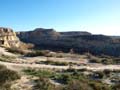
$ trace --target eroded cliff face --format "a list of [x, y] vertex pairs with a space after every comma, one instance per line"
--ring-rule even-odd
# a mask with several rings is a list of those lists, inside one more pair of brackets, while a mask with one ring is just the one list
[[72, 48], [75, 52], [80, 53], [84, 53], [89, 51], [91, 53], [97, 55], [106, 54], [104, 55], [120, 56], [120, 41], [116, 42], [115, 41], [117, 40], [113, 40], [111, 37], [103, 35], [95, 35], [88, 32], [83, 32], [79, 31], [75, 32], [76, 31], [68, 32], [58, 32], [53, 29], [48, 29], [38, 28], [32, 31], [21, 32], [17, 33], [17, 34], [21, 41], [23, 41], [27, 43], [31, 43], [35, 45], [35, 47], [42, 49], [47, 49], [57, 51], [62, 51], [69, 52]]
[[0, 27], [0, 46], [9, 47], [19, 47], [20, 42], [18, 37], [17, 37], [15, 32], [11, 29], [10, 28], [6, 28]]

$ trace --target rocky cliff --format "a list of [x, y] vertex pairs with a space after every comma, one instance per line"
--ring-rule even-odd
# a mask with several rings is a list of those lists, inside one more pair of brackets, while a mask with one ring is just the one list
[[86, 35], [93, 35], [90, 33], [85, 31], [79, 32], [81, 31], [70, 31], [68, 32], [61, 32], [59, 33], [63, 36], [73, 36]]
[[15, 32], [13, 32], [13, 30], [9, 28], [6, 28], [0, 27], [0, 46], [9, 47], [19, 47], [19, 42], [20, 44], [19, 38], [17, 37]]
[[38, 48], [42, 49], [46, 49], [61, 51], [70, 52], [68, 51], [72, 48], [75, 52], [80, 53], [84, 53], [89, 51], [91, 53], [97, 55], [103, 54], [116, 56], [120, 56], [120, 41], [110, 38], [112, 37], [101, 35], [94, 35], [88, 32], [57, 32], [53, 29], [48, 29], [38, 28], [32, 31], [22, 32], [17, 33], [18, 37], [23, 41], [28, 43], [32, 43]]
[[35, 45], [39, 47], [40, 46], [41, 48], [41, 46], [46, 48], [47, 45], [47, 48], [52, 47], [63, 47], [67, 45], [68, 47], [68, 45], [72, 45], [72, 43], [76, 42], [75, 38], [79, 38], [79, 36], [87, 36], [85, 35], [91, 36], [91, 33], [85, 32], [57, 32], [53, 29], [48, 29], [38, 28], [32, 31], [25, 32], [21, 32], [17, 33], [18, 37], [23, 41], [30, 43], [34, 43]]

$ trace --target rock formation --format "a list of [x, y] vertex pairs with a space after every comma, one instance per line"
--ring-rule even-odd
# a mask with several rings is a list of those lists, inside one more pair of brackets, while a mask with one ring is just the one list
[[81, 31], [70, 31], [68, 32], [61, 32], [60, 31], [61, 35], [66, 36], [72, 36], [85, 35], [93, 35], [91, 33], [84, 31], [79, 32]]
[[38, 28], [32, 31], [21, 32], [17, 33], [18, 36], [21, 40], [22, 41], [29, 43], [33, 43], [35, 46], [36, 47], [42, 49], [46, 49], [61, 51], [69, 52], [72, 48], [75, 52], [80, 53], [84, 53], [89, 51], [91, 53], [96, 55], [103, 54], [116, 56], [120, 56], [120, 41], [116, 42], [117, 41], [108, 36], [102, 35], [94, 35], [88, 32], [79, 32], [81, 31], [74, 32], [76, 31], [68, 32], [57, 32], [53, 29], [48, 29]]
[[[15, 33], [12, 29], [8, 28], [5, 28], [1, 27], [0, 30], [0, 46], [9, 47], [17, 47], [22, 48], [30, 46], [34, 46], [41, 49], [47, 49], [56, 51], [60, 51], [69, 52], [71, 49], [75, 51], [74, 52], [78, 53], [82, 53], [89, 52], [96, 55], [104, 54], [107, 55], [120, 56], [120, 39], [113, 38], [109, 36], [101, 35], [94, 35], [88, 32], [80, 32], [76, 31], [68, 32], [57, 32], [53, 29], [48, 29], [38, 28], [32, 31], [20, 32]], [[31, 43], [35, 45], [28, 45], [24, 43], [20, 42], [22, 41], [27, 43]], [[17, 33], [17, 37], [16, 35]]]
[[20, 44], [19, 38], [17, 37], [15, 32], [13, 32], [13, 30], [9, 28], [6, 28], [0, 27], [0, 46], [9, 47], [19, 47], [19, 42]]

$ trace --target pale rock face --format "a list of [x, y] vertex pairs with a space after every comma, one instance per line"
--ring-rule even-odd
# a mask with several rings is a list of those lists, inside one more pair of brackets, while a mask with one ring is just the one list
[[13, 32], [13, 30], [9, 28], [6, 28], [0, 27], [0, 46], [9, 47], [19, 47], [20, 42], [18, 37], [17, 37], [15, 32]]

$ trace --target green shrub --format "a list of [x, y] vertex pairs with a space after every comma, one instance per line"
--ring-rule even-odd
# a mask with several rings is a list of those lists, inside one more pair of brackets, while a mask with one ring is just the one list
[[112, 90], [120, 90], [120, 84], [117, 84], [112, 86]]
[[94, 72], [92, 76], [94, 79], [103, 79], [103, 78], [105, 74], [101, 71], [96, 71], [98, 72]]
[[0, 66], [0, 90], [12, 90], [10, 89], [11, 85], [11, 82], [15, 80], [20, 78], [20, 77], [17, 72], [7, 69], [5, 66], [1, 65]]
[[0, 57], [0, 61], [9, 62], [10, 62], [14, 59], [16, 58], [14, 56], [2, 55]]
[[100, 59], [99, 59], [95, 57], [91, 57], [89, 60], [90, 63], [100, 63], [101, 62]]
[[14, 71], [7, 69], [3, 69], [5, 70], [1, 70], [0, 73], [0, 84], [4, 84], [6, 82], [13, 81], [20, 78], [20, 76], [18, 75], [19, 74]]
[[37, 51], [33, 51], [26, 54], [26, 56], [32, 57], [41, 56], [47, 56], [49, 52], [50, 51], [44, 50], [46, 51], [35, 50]]
[[111, 71], [109, 69], [105, 69], [103, 72], [107, 78], [108, 76], [109, 78]]
[[68, 72], [75, 72], [76, 70], [72, 68], [68, 68], [68, 69], [64, 71]]
[[[29, 75], [31, 75], [39, 77], [40, 78], [36, 80], [36, 85], [34, 86], [34, 90], [120, 90], [118, 89], [110, 89], [110, 88], [107, 84], [103, 84], [100, 80], [98, 82], [98, 80], [96, 81], [89, 79], [90, 78], [81, 73], [82, 72], [78, 70], [74, 70], [68, 71], [70, 70], [66, 71], [68, 70], [59, 71], [45, 70], [44, 69], [42, 70], [28, 69], [23, 71], [25, 72]], [[103, 78], [104, 76], [104, 72], [106, 72], [106, 74], [109, 74], [109, 71], [105, 70], [107, 71], [95, 72], [94, 73], [99, 75], [99, 78]], [[63, 86], [57, 87], [51, 83], [50, 79], [54, 80], [56, 82], [61, 84]], [[119, 88], [119, 86], [116, 86], [116, 88]], [[115, 86], [111, 87], [114, 88], [115, 88]]]
[[65, 88], [65, 90], [94, 90], [87, 84], [89, 83], [82, 82], [78, 80], [73, 80], [69, 82], [69, 83]]
[[0, 65], [0, 71], [6, 70], [7, 69], [4, 65]]
[[101, 63], [106, 65], [111, 64], [113, 64], [113, 60], [111, 59], [105, 59], [107, 58], [103, 59], [102, 58]]
[[65, 66], [69, 64], [66, 62], [62, 62], [52, 61], [46, 60], [48, 61], [42, 61], [38, 63], [47, 64], [60, 66]]
[[71, 76], [68, 74], [61, 74], [57, 75], [57, 77], [54, 77], [54, 80], [58, 81], [60, 83], [64, 84], [68, 84], [70, 80], [71, 81], [72, 80]]
[[59, 53], [55, 56], [58, 58], [63, 58], [65, 56], [61, 53]]
[[40, 76], [38, 80], [35, 80], [36, 84], [33, 88], [33, 90], [63, 90], [63, 87], [62, 86], [58, 86], [51, 84], [51, 83], [48, 78], [42, 78]]
[[53, 76], [54, 74], [54, 72], [46, 70], [39, 70], [31, 69], [27, 69], [23, 71], [26, 73], [26, 74], [36, 76], [45, 78], [49, 78]]
[[25, 55], [27, 53], [23, 50], [18, 48], [7, 48], [8, 52], [15, 53], [16, 54], [20, 54]]
[[110, 87], [108, 85], [104, 84], [103, 84], [100, 82], [89, 82], [89, 84], [93, 90], [110, 90]]

